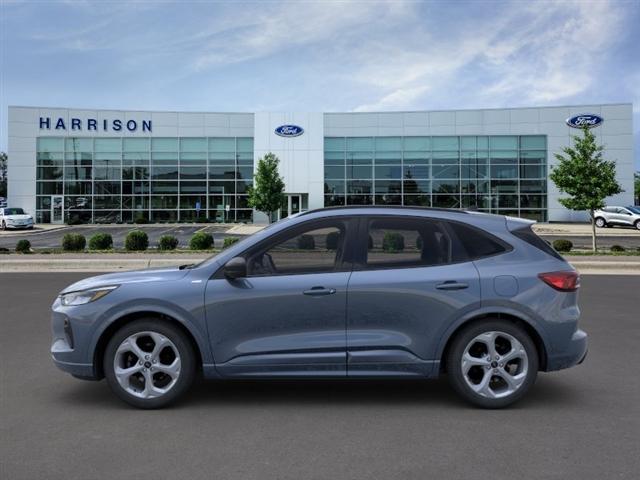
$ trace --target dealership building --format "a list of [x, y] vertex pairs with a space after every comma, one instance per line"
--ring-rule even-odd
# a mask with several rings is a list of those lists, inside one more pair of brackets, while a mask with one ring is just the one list
[[566, 210], [558, 201], [560, 194], [547, 175], [556, 162], [554, 154], [571, 145], [571, 136], [581, 133], [576, 127], [588, 124], [604, 148], [604, 158], [617, 161], [617, 177], [625, 192], [607, 200], [611, 204], [632, 205], [634, 172], [632, 104], [622, 104], [467, 110], [355, 113], [283, 112], [238, 113], [99, 110], [9, 106], [8, 119], [8, 206], [26, 209], [39, 223], [88, 222], [103, 223], [132, 222], [141, 217], [151, 222], [183, 222], [206, 216], [211, 221], [239, 222], [264, 221], [264, 216], [248, 206], [247, 195], [258, 160], [270, 151], [278, 156], [287, 194], [280, 213], [281, 217], [305, 210], [338, 205], [402, 205], [463, 208], [548, 221], [586, 220], [585, 213]]

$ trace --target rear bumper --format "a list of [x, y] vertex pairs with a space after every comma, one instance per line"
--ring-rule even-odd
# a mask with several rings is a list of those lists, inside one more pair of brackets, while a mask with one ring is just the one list
[[549, 356], [547, 360], [547, 366], [546, 371], [551, 371], [569, 368], [583, 362], [586, 357], [588, 349], [588, 338], [587, 333], [579, 329], [574, 332], [566, 348], [562, 351]]

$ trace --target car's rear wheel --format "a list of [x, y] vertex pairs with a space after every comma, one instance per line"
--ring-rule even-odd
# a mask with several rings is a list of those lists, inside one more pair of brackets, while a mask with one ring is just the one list
[[194, 380], [196, 367], [194, 350], [187, 336], [177, 327], [169, 323], [155, 319], [141, 319], [126, 325], [116, 332], [108, 343], [104, 356], [104, 366], [105, 376], [110, 387], [117, 396], [126, 402], [139, 408], [158, 408], [163, 407], [177, 400], [190, 386]]
[[607, 222], [601, 217], [599, 217], [595, 219], [595, 224], [598, 228], [602, 228], [607, 226]]
[[6, 225], [5, 221], [2, 221], [1, 228], [3, 231], [6, 230]]
[[480, 323], [475, 323], [461, 331], [454, 339], [446, 359], [447, 373], [453, 388], [467, 401], [484, 408], [499, 408], [504, 407], [520, 399], [534, 384], [538, 369], [538, 357], [535, 345], [527, 333], [520, 327], [510, 322], [501, 320], [491, 320]]
[[637, 220], [634, 225], [636, 229], [640, 230], [640, 220]]

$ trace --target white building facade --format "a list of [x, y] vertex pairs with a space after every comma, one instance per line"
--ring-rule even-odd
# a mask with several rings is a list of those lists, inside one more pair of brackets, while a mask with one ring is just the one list
[[250, 208], [246, 198], [258, 160], [269, 151], [278, 156], [287, 194], [281, 215], [327, 206], [360, 204], [428, 206], [450, 208], [467, 208], [546, 221], [585, 221], [585, 213], [569, 211], [558, 203], [559, 193], [547, 175], [556, 162], [554, 154], [571, 145], [571, 136], [581, 132], [568, 124], [590, 121], [598, 142], [605, 146], [604, 157], [616, 161], [618, 181], [626, 191], [607, 200], [609, 204], [633, 204], [634, 153], [631, 103], [530, 108], [405, 112], [350, 113], [288, 112], [232, 113], [122, 111], [27, 107], [8, 107], [8, 206], [23, 208], [42, 223], [128, 223], [143, 219], [150, 222], [218, 221], [235, 222], [264, 221], [263, 216]]

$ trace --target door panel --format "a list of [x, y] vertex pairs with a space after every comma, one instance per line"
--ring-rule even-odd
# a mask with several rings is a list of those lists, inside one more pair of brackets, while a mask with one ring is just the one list
[[347, 315], [347, 368], [349, 376], [370, 375], [430, 375], [439, 360], [435, 358], [435, 353], [444, 332], [454, 319], [480, 305], [480, 289], [478, 273], [472, 262], [461, 260], [457, 238], [445, 223], [423, 217], [368, 217], [362, 220], [358, 245], [355, 256], [358, 268], [353, 272], [349, 284]]
[[[224, 376], [268, 375], [284, 376], [305, 374], [335, 376], [345, 376], [346, 361], [345, 342], [345, 319], [346, 295], [349, 271], [304, 275], [267, 276], [237, 280], [215, 279], [208, 282], [206, 293], [206, 314], [216, 368]], [[322, 295], [305, 295], [305, 291], [311, 290], [317, 287], [334, 292]]]
[[278, 376], [309, 375], [346, 376], [346, 311], [347, 287], [351, 271], [351, 263], [347, 246], [354, 231], [352, 219], [336, 217], [330, 219], [308, 221], [277, 234], [243, 253], [247, 266], [247, 278], [230, 280], [217, 273], [208, 283], [205, 296], [206, 317], [216, 367], [221, 374], [229, 376], [265, 375]]
[[[438, 360], [435, 355], [441, 336], [453, 320], [480, 305], [480, 285], [477, 271], [471, 262], [452, 265], [387, 270], [357, 271], [352, 274], [349, 285], [349, 296], [347, 314], [348, 376], [399, 374], [429, 376]], [[466, 288], [452, 289], [441, 289], [446, 281], [467, 284]]]

